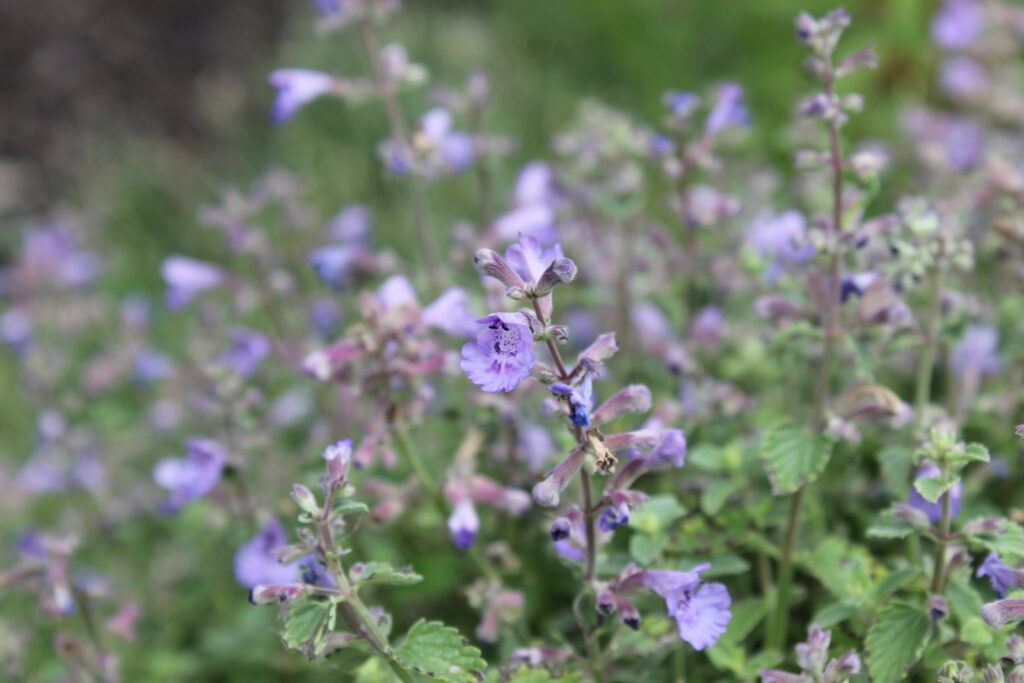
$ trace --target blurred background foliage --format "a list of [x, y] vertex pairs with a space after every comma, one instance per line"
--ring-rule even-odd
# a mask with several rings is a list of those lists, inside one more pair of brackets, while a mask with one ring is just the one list
[[[16, 250], [23, 219], [43, 206], [65, 204], [96, 218], [94, 242], [103, 245], [108, 262], [102, 286], [117, 297], [136, 291], [162, 298], [159, 264], [169, 254], [178, 252], [217, 262], [224, 257], [218, 236], [200, 227], [196, 211], [229, 185], [245, 188], [271, 166], [298, 173], [324, 217], [355, 200], [373, 206], [378, 240], [412, 259], [401, 189], [389, 179], [376, 158], [376, 144], [387, 135], [386, 122], [376, 102], [353, 108], [333, 99], [315, 102], [283, 128], [271, 127], [268, 114], [272, 94], [265, 82], [267, 71], [278, 66], [306, 67], [362, 75], [368, 67], [350, 34], [313, 35], [311, 8], [297, 1], [260, 4], [269, 19], [239, 24], [227, 52], [165, 84], [177, 106], [165, 116], [189, 119], [187, 127], [165, 120], [159, 108], [119, 107], [120, 93], [87, 108], [70, 101], [63, 103], [80, 114], [57, 124], [72, 143], [57, 153], [46, 143], [14, 160], [44, 181], [4, 208], [2, 247], [6, 259]], [[767, 152], [785, 169], [793, 147], [787, 130], [797, 98], [814, 87], [799, 66], [804, 52], [793, 38], [793, 18], [802, 9], [818, 14], [833, 7], [831, 0], [627, 0], [411, 0], [383, 37], [405, 43], [413, 60], [429, 65], [433, 84], [461, 85], [473, 69], [484, 68], [491, 76], [495, 102], [485, 127], [518, 140], [517, 152], [496, 170], [502, 199], [523, 162], [548, 155], [549, 138], [568, 124], [582, 98], [596, 98], [651, 124], [663, 114], [662, 94], [669, 89], [701, 91], [723, 81], [737, 81], [746, 88], [753, 124], [749, 146]], [[293, 656], [282, 657], [269, 610], [248, 609], [232, 576], [229, 555], [244, 540], [210, 532], [212, 508], [200, 501], [172, 520], [140, 518], [110, 529], [103, 544], [85, 549], [83, 561], [135, 555], [161, 537], [160, 552], [143, 560], [149, 576], [182, 575], [175, 594], [145, 596], [161, 619], [143, 618], [139, 647], [125, 656], [125, 680], [271, 680], [285, 676], [334, 677], [322, 662], [309, 668]], [[859, 0], [845, 3], [854, 19], [843, 53], [877, 40], [882, 65], [850, 85], [866, 95], [867, 111], [849, 126], [850, 137], [886, 140], [899, 135], [899, 110], [906, 102], [931, 98], [935, 55], [927, 34], [934, 2], [918, 0]], [[386, 540], [364, 533], [362, 555], [413, 563], [429, 579], [419, 587], [402, 589], [410, 608], [395, 619], [407, 623], [420, 609], [471, 630], [472, 614], [449, 614], [452, 592], [471, 578], [452, 553], [413, 553], [418, 529], [405, 527]], [[0, 396], [0, 454], [18, 464], [28, 456], [35, 416], [13, 391]], [[473, 178], [469, 175], [439, 184], [431, 197], [434, 228], [446, 232], [455, 220], [475, 217]], [[572, 600], [568, 573], [552, 579], [557, 585], [524, 585], [534, 615], [543, 614], [543, 600]], [[98, 406], [95, 413], [108, 432], [123, 429], [129, 414]], [[416, 116], [430, 107], [427, 89], [404, 95], [407, 112]], [[45, 679], [52, 644], [42, 637], [30, 648]], [[15, 357], [1, 354], [0, 386], [16, 386]], [[147, 14], [148, 2], [121, 8], [143, 24], [164, 18]], [[4, 597], [12, 615], [32, 611], [32, 598]], [[158, 321], [170, 348], [179, 333], [172, 318]], [[419, 524], [436, 529], [442, 522], [425, 513]], [[31, 519], [46, 522], [46, 510], [33, 510]], [[526, 570], [523, 576], [540, 583], [539, 573]], [[115, 21], [105, 38], [117, 41]], [[159, 81], [162, 74], [155, 66], [148, 77]]]

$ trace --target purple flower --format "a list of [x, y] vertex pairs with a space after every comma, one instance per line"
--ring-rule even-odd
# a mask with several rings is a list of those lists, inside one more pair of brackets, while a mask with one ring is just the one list
[[695, 343], [705, 346], [715, 346], [720, 342], [723, 330], [724, 318], [721, 308], [717, 306], [711, 305], [700, 310], [691, 325], [690, 332], [691, 337]]
[[169, 308], [174, 309], [179, 309], [187, 305], [193, 298], [199, 294], [219, 286], [224, 283], [225, 277], [222, 270], [216, 266], [205, 262], [177, 255], [166, 258], [162, 265], [161, 272], [168, 289], [166, 301]]
[[815, 252], [814, 246], [806, 241], [806, 220], [801, 212], [790, 210], [775, 216], [759, 216], [751, 226], [747, 234], [747, 241], [758, 253], [775, 260], [765, 275], [766, 280], [773, 281], [781, 274], [782, 267], [792, 264], [799, 264], [811, 258]]
[[0, 316], [0, 337], [16, 352], [21, 352], [25, 350], [31, 341], [34, 325], [32, 318], [26, 311], [18, 308], [11, 308]]
[[569, 415], [572, 424], [577, 427], [587, 427], [591, 426], [590, 412], [593, 408], [592, 376], [588, 373], [577, 387], [572, 387], [567, 384], [560, 382], [551, 385], [548, 390], [555, 395], [568, 397], [570, 414]]
[[161, 270], [162, 276], [169, 289], [167, 295], [167, 304], [170, 309], [177, 309], [184, 307], [198, 294], [217, 287], [224, 282], [224, 275], [218, 267], [208, 263], [182, 256], [174, 255], [164, 260]]
[[480, 526], [480, 521], [474, 506], [470, 500], [466, 499], [457, 503], [447, 521], [447, 525], [454, 544], [459, 550], [465, 550], [474, 544]]
[[931, 27], [932, 39], [938, 47], [947, 50], [965, 50], [975, 43], [982, 33], [985, 26], [985, 20], [984, 11], [980, 3], [973, 0], [947, 0], [933, 18]]
[[649, 588], [664, 598], [669, 616], [676, 618], [680, 637], [698, 650], [714, 645], [724, 632], [731, 618], [731, 599], [725, 586], [719, 583], [702, 584], [698, 575], [709, 568], [710, 564], [702, 564], [686, 572], [672, 571], [639, 571], [617, 581], [617, 589], [624, 592], [642, 586]]
[[[473, 137], [467, 133], [453, 129], [453, 117], [450, 111], [442, 108], [435, 108], [425, 113], [420, 120], [420, 129], [414, 144], [417, 151], [426, 159], [429, 176], [439, 173], [456, 174], [467, 169], [474, 161], [476, 152]], [[401, 170], [391, 168], [396, 174]]]
[[339, 332], [342, 320], [341, 311], [336, 301], [331, 298], [323, 297], [313, 300], [310, 306], [309, 317], [312, 326], [322, 339], [333, 339]]
[[949, 123], [946, 140], [948, 163], [953, 170], [968, 170], [977, 164], [981, 157], [983, 144], [983, 135], [981, 127], [971, 120], [962, 118], [952, 118]]
[[159, 461], [153, 471], [154, 481], [161, 487], [169, 491], [170, 495], [162, 507], [169, 512], [176, 511], [188, 502], [198, 499], [213, 489], [219, 481], [227, 459], [227, 454], [223, 447], [215, 441], [199, 438], [192, 438], [187, 441], [187, 452], [185, 458], [170, 458]]
[[1013, 569], [1001, 561], [999, 555], [993, 552], [989, 554], [978, 569], [976, 574], [977, 578], [988, 577], [993, 588], [1002, 599], [1008, 592], [1019, 585], [1017, 574]]
[[360, 248], [354, 245], [338, 244], [319, 248], [312, 251], [307, 255], [307, 261], [321, 281], [333, 289], [340, 290], [347, 284], [352, 271], [358, 260]]
[[273, 553], [273, 549], [287, 544], [288, 538], [286, 530], [278, 520], [270, 519], [264, 525], [257, 535], [240, 547], [234, 556], [234, 570], [237, 581], [245, 587], [252, 588], [261, 585], [289, 584], [298, 581], [300, 574], [300, 568], [298, 563], [283, 565], [276, 560]]
[[334, 86], [335, 79], [332, 75], [319, 71], [303, 69], [278, 69], [269, 74], [268, 83], [278, 91], [272, 109], [272, 120], [277, 124], [283, 124], [295, 114], [301, 107], [331, 91]]
[[985, 376], [997, 373], [1002, 368], [1002, 361], [998, 353], [999, 339], [999, 332], [995, 327], [987, 325], [974, 325], [969, 327], [960, 341], [950, 354], [950, 361], [953, 371], [959, 375], [973, 374], [979, 376]]
[[941, 66], [939, 79], [942, 86], [952, 96], [967, 97], [979, 95], [988, 89], [990, 84], [990, 78], [988, 70], [979, 62], [971, 57], [963, 56], [956, 56], [944, 60]]
[[368, 206], [361, 204], [353, 204], [346, 207], [330, 220], [328, 231], [329, 236], [333, 239], [349, 243], [365, 243], [369, 238], [372, 226], [372, 212]]
[[708, 116], [705, 126], [707, 133], [714, 135], [730, 127], [744, 127], [750, 124], [751, 117], [744, 104], [744, 92], [742, 87], [734, 82], [723, 85], [719, 88], [714, 106]]
[[532, 472], [541, 469], [548, 461], [555, 449], [555, 444], [548, 430], [536, 424], [523, 424], [518, 431], [518, 445], [528, 467]]
[[630, 518], [630, 507], [624, 502], [614, 506], [609, 506], [604, 509], [598, 519], [598, 524], [601, 530], [607, 532], [612, 532], [620, 526], [628, 523]]
[[401, 275], [392, 275], [383, 282], [376, 292], [376, 298], [381, 307], [386, 311], [409, 306], [418, 306], [418, 301], [415, 290], [409, 280]]
[[477, 341], [465, 344], [462, 348], [461, 368], [473, 382], [486, 392], [510, 391], [529, 376], [535, 361], [533, 350], [533, 335], [524, 315], [517, 313], [494, 313], [476, 321], [485, 326], [478, 334]]
[[[909, 506], [926, 514], [932, 523], [937, 523], [941, 521], [945, 495], [951, 496], [950, 503], [950, 517], [954, 519], [960, 510], [963, 482], [957, 482], [947, 493], [940, 496], [936, 502], [932, 503], [923, 498], [915, 488], [911, 487], [907, 502]], [[917, 471], [917, 478], [935, 478], [941, 475], [941, 471], [935, 464], [926, 464]]]
[[491, 229], [500, 240], [513, 240], [523, 235], [534, 238], [542, 244], [549, 244], [557, 240], [556, 209], [561, 197], [555, 188], [553, 171], [547, 163], [540, 161], [532, 161], [523, 168], [517, 180], [514, 192], [514, 207], [509, 212], [498, 218]]
[[650, 466], [657, 466], [665, 464], [671, 464], [678, 468], [684, 466], [687, 449], [687, 443], [685, 432], [680, 429], [666, 429], [661, 431], [660, 442], [650, 455], [648, 459]]
[[422, 312], [422, 320], [426, 325], [440, 330], [454, 337], [472, 338], [477, 330], [475, 318], [469, 310], [467, 293], [462, 288], [452, 287], [447, 290], [435, 301], [424, 308]]
[[692, 92], [670, 91], [665, 93], [663, 100], [665, 104], [669, 109], [672, 116], [677, 119], [685, 119], [694, 113], [700, 104], [700, 98]]
[[142, 384], [150, 384], [170, 376], [174, 370], [174, 364], [170, 357], [165, 354], [149, 349], [141, 349], [135, 356], [133, 366], [135, 380]]
[[270, 353], [271, 347], [270, 341], [266, 336], [244, 328], [236, 328], [232, 333], [233, 347], [221, 355], [219, 359], [220, 363], [232, 369], [240, 376], [244, 378], [250, 377], [266, 356]]
[[561, 245], [557, 243], [548, 249], [543, 249], [540, 242], [536, 239], [525, 235], [521, 235], [517, 244], [510, 245], [506, 250], [505, 258], [509, 264], [522, 278], [527, 284], [531, 283], [536, 284], [547, 268], [556, 258], [565, 258]]
[[840, 301], [844, 303], [852, 296], [861, 297], [868, 288], [878, 279], [878, 275], [873, 271], [864, 271], [857, 273], [851, 273], [843, 276], [841, 280], [840, 289]]

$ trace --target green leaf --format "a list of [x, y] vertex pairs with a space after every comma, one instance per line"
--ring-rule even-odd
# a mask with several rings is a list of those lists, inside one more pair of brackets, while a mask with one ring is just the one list
[[912, 467], [912, 455], [909, 449], [891, 446], [883, 449], [879, 455], [882, 477], [886, 484], [886, 488], [892, 499], [906, 499], [909, 489], [910, 472]]
[[845, 601], [860, 603], [871, 589], [872, 557], [862, 546], [852, 546], [835, 537], [829, 537], [819, 544], [808, 560], [810, 570], [835, 596]]
[[482, 680], [486, 662], [482, 659], [480, 650], [472, 645], [455, 629], [437, 621], [429, 622], [421, 619], [410, 628], [403, 643], [395, 652], [395, 659], [403, 667], [429, 677], [453, 683], [475, 683]]
[[914, 487], [921, 495], [926, 500], [932, 503], [936, 503], [941, 496], [955, 485], [960, 479], [958, 475], [950, 473], [935, 478], [921, 477], [917, 478], [914, 482]]
[[978, 541], [990, 551], [999, 553], [1005, 561], [1007, 555], [1016, 558], [1024, 558], [1024, 529], [1019, 525], [1006, 519], [1006, 527], [1004, 532], [993, 536], [978, 534], [972, 536], [972, 540]]
[[967, 445], [962, 449], [958, 449], [948, 455], [950, 461], [958, 465], [965, 464], [971, 462], [990, 462], [990, 455], [988, 449], [984, 445], [977, 443], [972, 443]]
[[345, 499], [335, 504], [332, 511], [336, 514], [344, 515], [349, 514], [366, 514], [370, 511], [366, 504], [352, 499]]
[[423, 580], [422, 576], [417, 574], [408, 568], [396, 569], [387, 563], [369, 562], [363, 565], [362, 575], [357, 580], [360, 585], [378, 584], [383, 585], [413, 585]]
[[705, 488], [702, 493], [700, 502], [702, 511], [707, 515], [712, 516], [716, 515], [721, 509], [730, 496], [740, 488], [742, 482], [735, 478], [730, 479], [714, 481]]
[[295, 605], [289, 609], [282, 637], [289, 647], [303, 652], [311, 660], [315, 658], [316, 646], [329, 628], [333, 619], [335, 611], [335, 603], [311, 600]]
[[917, 527], [909, 521], [896, 517], [891, 509], [887, 509], [880, 514], [875, 524], [868, 528], [866, 533], [869, 538], [904, 538], [917, 530]]
[[658, 558], [664, 549], [667, 541], [667, 537], [663, 535], [651, 536], [643, 534], [633, 534], [630, 539], [629, 544], [629, 550], [630, 554], [637, 563], [643, 566], [648, 566]]
[[920, 570], [916, 568], [904, 568], [891, 573], [879, 582], [873, 586], [870, 592], [870, 598], [872, 602], [880, 602], [911, 582], [919, 576]]
[[760, 455], [765, 465], [775, 495], [793, 493], [807, 483], [814, 481], [826, 467], [831, 454], [831, 442], [823, 435], [814, 435], [806, 429], [790, 423], [782, 423], [774, 427], [766, 434], [761, 443]]
[[651, 496], [647, 501], [632, 512], [629, 523], [631, 528], [649, 535], [659, 535], [673, 523], [685, 514], [686, 509], [675, 496], [668, 494]]
[[856, 606], [841, 602], [837, 602], [827, 606], [816, 613], [811, 622], [823, 629], [828, 629], [850, 617], [856, 610]]
[[898, 602], [891, 604], [880, 612], [878, 619], [869, 631], [865, 642], [867, 651], [866, 661], [869, 673], [875, 683], [893, 683], [902, 678], [907, 665], [916, 660], [925, 641], [929, 626], [929, 618], [925, 613], [910, 605]]

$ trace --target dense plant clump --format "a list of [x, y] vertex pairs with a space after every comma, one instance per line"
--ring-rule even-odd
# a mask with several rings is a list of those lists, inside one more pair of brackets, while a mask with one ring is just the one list
[[[129, 658], [169, 630], [210, 627], [202, 645], [181, 633], [178, 649], [206, 648], [242, 676], [263, 679], [506, 681], [738, 680], [771, 683], [923, 680], [1024, 682], [1024, 527], [1015, 480], [1024, 367], [1023, 320], [1024, 91], [1019, 91], [1024, 8], [994, 0], [945, 0], [931, 24], [946, 110], [907, 108], [902, 140], [852, 140], [847, 124], [869, 104], [852, 87], [880, 62], [871, 45], [848, 48], [843, 36], [852, 19], [843, 9], [795, 18], [795, 38], [805, 51], [808, 95], [793, 106], [791, 167], [779, 168], [747, 144], [758, 114], [739, 83], [665, 94], [661, 120], [650, 126], [596, 101], [585, 101], [552, 141], [550, 158], [522, 168], [501, 210], [499, 172], [516, 141], [488, 130], [492, 103], [489, 76], [477, 71], [459, 88], [435, 87], [432, 108], [410, 117], [404, 95], [431, 80], [401, 44], [381, 42], [399, 0], [316, 0], [316, 32], [361, 48], [369, 68], [363, 76], [289, 67], [269, 73], [274, 124], [296, 126], [313, 101], [379, 109], [391, 133], [376, 146], [382, 170], [401, 191], [404, 245], [381, 243], [369, 205], [349, 204], [324, 223], [307, 200], [300, 178], [273, 170], [248, 189], [229, 188], [199, 216], [223, 246], [220, 257], [171, 253], [161, 265], [166, 301], [112, 297], [102, 285], [109, 252], [87, 240], [85, 218], [62, 214], [25, 230], [20, 258], [0, 270], [0, 333], [20, 372], [19, 397], [38, 416], [32, 455], [0, 473], [6, 504], [33, 510], [30, 526], [1, 526], [12, 542], [0, 573], [0, 601], [38, 615], [29, 621], [0, 616], [0, 665], [11, 680], [198, 680], [205, 672], [165, 653]], [[441, 227], [434, 203], [455, 175], [475, 186], [472, 221]], [[21, 654], [42, 633], [54, 641], [45, 662]], [[142, 567], [131, 566], [124, 548], [153, 548]]]

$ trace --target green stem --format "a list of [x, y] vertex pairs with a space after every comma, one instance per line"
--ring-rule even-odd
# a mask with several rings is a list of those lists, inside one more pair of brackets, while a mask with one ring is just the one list
[[931, 382], [938, 344], [938, 339], [941, 322], [941, 297], [944, 281], [944, 271], [941, 267], [932, 273], [928, 313], [928, 319], [926, 335], [917, 368], [915, 394], [915, 416], [914, 431], [915, 435], [919, 434], [924, 424], [924, 414], [929, 402], [931, 391]]
[[[370, 20], [363, 20], [356, 25], [366, 55], [371, 64], [378, 93], [384, 105], [392, 136], [405, 153], [412, 150], [410, 131], [401, 108], [394, 85], [388, 75], [380, 58], [380, 47], [374, 26]], [[439, 283], [440, 273], [438, 250], [431, 233], [427, 208], [426, 190], [422, 179], [414, 171], [410, 176], [410, 205], [412, 209], [414, 229], [430, 286], [436, 289]]]
[[933, 594], [941, 594], [944, 586], [944, 574], [945, 554], [951, 526], [951, 494], [947, 492], [943, 495], [942, 514], [939, 536], [935, 551], [933, 564], [934, 570], [931, 590]]
[[[395, 424], [393, 430], [405, 455], [406, 459], [418, 480], [426, 491], [432, 503], [435, 507], [441, 519], [445, 519], [448, 513], [446, 503], [443, 492], [434, 480], [419, 451], [413, 444], [404, 426], [400, 424]], [[485, 560], [476, 545], [470, 547], [468, 555], [478, 567], [482, 574], [490, 581], [500, 580], [498, 574]]]
[[364, 636], [371, 645], [387, 662], [390, 668], [403, 683], [413, 683], [412, 677], [394, 659], [394, 655], [389, 642], [364, 603], [349, 581], [341, 561], [340, 554], [335, 545], [330, 524], [335, 489], [331, 488], [327, 494], [322, 514], [317, 526], [321, 548], [328, 564], [328, 568], [338, 587], [338, 591], [345, 597], [337, 605], [349, 626], [356, 632]]
[[789, 618], [789, 604], [791, 596], [793, 573], [793, 559], [795, 548], [795, 544], [806, 487], [801, 487], [791, 496], [789, 513], [778, 575], [776, 599], [776, 609], [767, 636], [767, 646], [771, 649], [782, 650], [786, 642]]
[[[830, 162], [832, 174], [832, 233], [833, 241], [828, 270], [829, 275], [821, 317], [824, 339], [823, 353], [818, 372], [813, 409], [813, 429], [819, 435], [827, 429], [827, 411], [832, 371], [836, 353], [836, 342], [841, 334], [839, 312], [842, 266], [841, 251], [843, 227], [843, 158], [838, 122], [831, 119], [828, 123]], [[799, 531], [801, 512], [807, 486], [803, 486], [792, 495], [780, 564], [776, 608], [767, 639], [768, 647], [780, 650], [784, 648], [787, 640], [795, 542]], [[835, 98], [835, 77], [830, 61], [823, 76], [826, 95], [831, 99]]]

